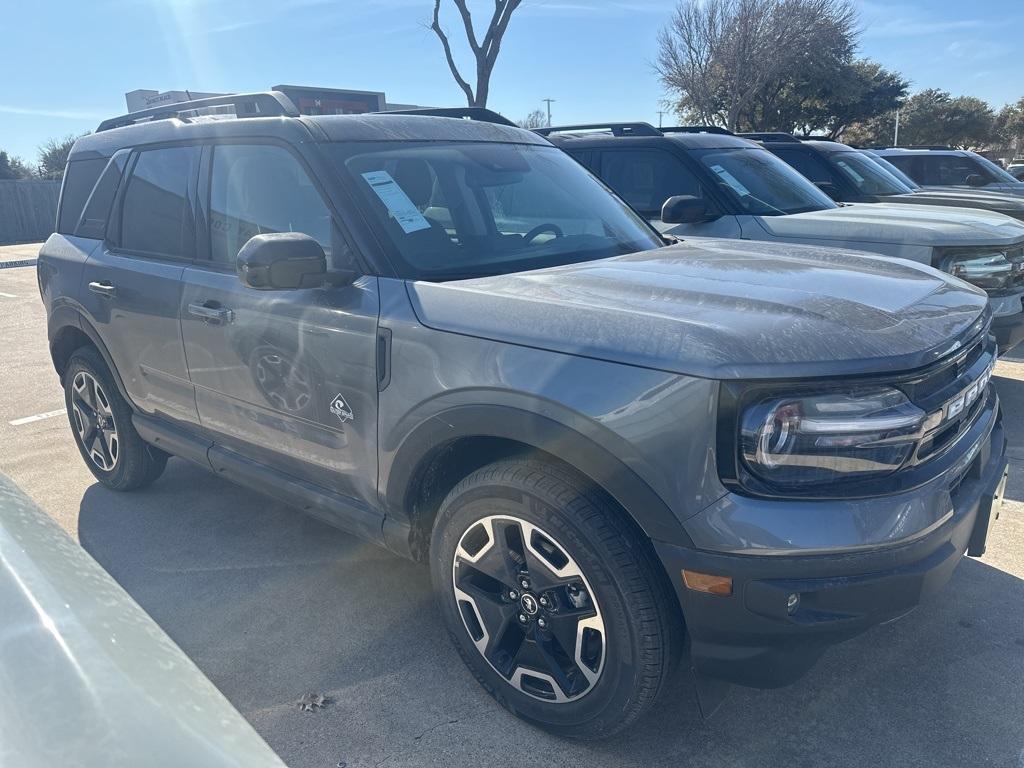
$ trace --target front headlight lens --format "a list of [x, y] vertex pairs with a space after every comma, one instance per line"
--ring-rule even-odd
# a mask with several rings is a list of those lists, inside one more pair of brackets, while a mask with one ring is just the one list
[[892, 473], [901, 467], [911, 455], [927, 414], [910, 402], [902, 392], [888, 387], [873, 387], [793, 397], [774, 397], [753, 404], [744, 411], [741, 421], [741, 455], [749, 471], [765, 482], [780, 488], [801, 488], [840, 481], [860, 480]]
[[942, 269], [961, 279], [987, 291], [997, 291], [1011, 289], [1024, 282], [1024, 258], [1017, 256], [1010, 258], [1003, 252], [991, 252], [987, 253], [966, 253], [950, 255], [942, 261]]

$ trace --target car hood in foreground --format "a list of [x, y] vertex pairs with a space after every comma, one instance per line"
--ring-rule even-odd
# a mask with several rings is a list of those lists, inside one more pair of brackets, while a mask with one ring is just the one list
[[759, 217], [758, 221], [774, 237], [842, 241], [847, 244], [855, 242], [928, 246], [937, 247], [965, 245], [1009, 245], [1024, 241], [1024, 223], [998, 213], [971, 208], [942, 208], [932, 205], [915, 205], [880, 203], [845, 204], [833, 209], [788, 215]]
[[1010, 195], [952, 188], [924, 189], [907, 194], [887, 196], [882, 198], [885, 203], [902, 204], [952, 206], [993, 211], [1024, 221], [1024, 198]]
[[985, 293], [927, 266], [850, 251], [785, 244], [695, 238], [674, 246], [604, 260], [507, 275], [444, 283], [409, 282], [409, 294], [420, 323], [438, 330], [680, 373], [719, 379], [834, 376], [914, 369], [944, 356], [979, 332], [988, 318]]

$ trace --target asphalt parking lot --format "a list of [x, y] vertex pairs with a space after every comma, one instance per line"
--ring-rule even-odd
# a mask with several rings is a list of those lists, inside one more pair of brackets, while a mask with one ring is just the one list
[[[1002, 395], [1012, 458], [1008, 500], [983, 560], [964, 559], [948, 588], [910, 615], [831, 650], [805, 679], [777, 692], [734, 689], [713, 719], [701, 721], [685, 669], [655, 714], [623, 739], [584, 745], [553, 738], [505, 714], [477, 685], [447, 641], [431, 600], [427, 571], [176, 459], [150, 490], [118, 495], [97, 485], [76, 451], [63, 409], [63, 395], [48, 358], [44, 317], [32, 267], [3, 268], [3, 261], [31, 257], [36, 247], [0, 248], [0, 471], [9, 476], [88, 550], [156, 620], [293, 768], [514, 765], [615, 766], [1000, 766], [1024, 768], [1024, 352], [999, 362], [995, 383]], [[309, 691], [325, 693], [332, 701], [317, 713], [300, 712], [295, 701]]]

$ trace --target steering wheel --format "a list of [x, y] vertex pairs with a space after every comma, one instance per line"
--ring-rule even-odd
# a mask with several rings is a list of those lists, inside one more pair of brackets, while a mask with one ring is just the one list
[[530, 243], [540, 235], [546, 233], [552, 233], [556, 238], [564, 236], [562, 229], [558, 225], [551, 223], [544, 223], [533, 228], [523, 236], [524, 242]]

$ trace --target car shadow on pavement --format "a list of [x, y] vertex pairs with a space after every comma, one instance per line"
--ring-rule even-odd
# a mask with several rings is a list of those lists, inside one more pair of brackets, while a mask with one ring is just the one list
[[[118, 495], [95, 483], [82, 497], [78, 538], [90, 553], [170, 635], [293, 768], [336, 766], [498, 766], [548, 765], [609, 766], [909, 766], [1018, 765], [1024, 735], [1024, 581], [978, 560], [964, 560], [949, 586], [910, 615], [830, 650], [806, 678], [787, 688], [768, 692], [734, 688], [712, 720], [700, 720], [685, 664], [651, 716], [631, 732], [608, 742], [585, 744], [554, 738], [511, 717], [480, 689], [450, 646], [433, 605], [427, 570], [176, 459], [162, 478], [146, 491]], [[305, 692], [325, 693], [331, 703], [314, 714], [300, 711], [295, 702]]]

